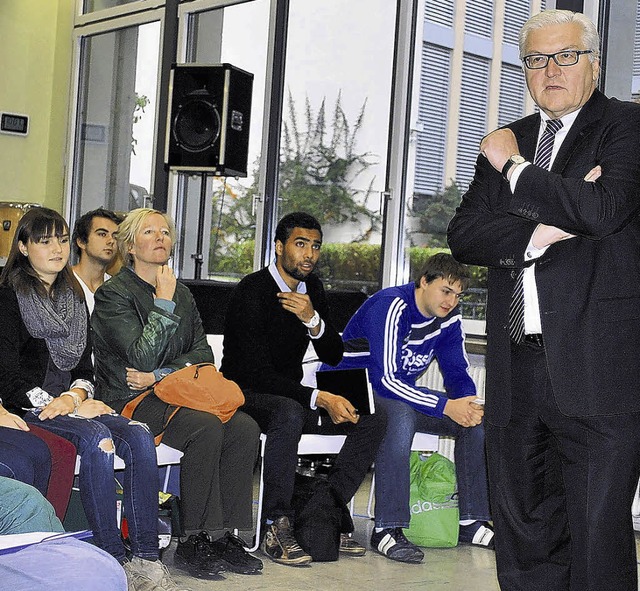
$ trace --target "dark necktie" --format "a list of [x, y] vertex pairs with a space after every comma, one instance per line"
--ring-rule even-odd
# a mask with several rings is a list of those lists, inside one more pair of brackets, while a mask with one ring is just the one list
[[[524, 267], [519, 272], [514, 288], [509, 313], [509, 331], [511, 339], [516, 343], [521, 343], [525, 331], [524, 320], [524, 292], [523, 283]], [[556, 119], [554, 120], [548, 120], [547, 124], [538, 144], [533, 164], [542, 168], [549, 169], [555, 136], [557, 132], [563, 125], [562, 120]]]

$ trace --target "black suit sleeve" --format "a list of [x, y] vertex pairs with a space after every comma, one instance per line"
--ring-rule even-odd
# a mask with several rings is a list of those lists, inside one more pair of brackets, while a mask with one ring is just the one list
[[[508, 208], [509, 213], [530, 220], [534, 215], [537, 222], [557, 227], [575, 235], [598, 240], [620, 231], [637, 214], [640, 207], [640, 159], [637, 152], [640, 145], [640, 105], [611, 100], [600, 121], [587, 124], [577, 138], [567, 146], [563, 144], [557, 158], [562, 160], [563, 155], [573, 156], [570, 161], [553, 165], [551, 172], [535, 166], [529, 166], [523, 170]], [[595, 183], [583, 179], [595, 165], [602, 167], [602, 175]], [[577, 119], [575, 125], [582, 123]]]
[[333, 325], [330, 316], [325, 292], [323, 287], [319, 281], [317, 287], [312, 289], [310, 295], [315, 309], [319, 314], [324, 323], [324, 331], [321, 337], [310, 340], [320, 361], [332, 366], [336, 366], [341, 360], [343, 355], [344, 345], [339, 333]]

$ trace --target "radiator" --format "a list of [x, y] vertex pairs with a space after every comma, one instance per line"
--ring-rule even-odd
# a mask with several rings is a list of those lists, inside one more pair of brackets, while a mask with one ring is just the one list
[[[444, 392], [444, 381], [438, 364], [435, 359], [429, 366], [424, 374], [417, 380], [416, 384], [431, 389]], [[471, 366], [469, 373], [476, 387], [478, 397], [484, 398], [485, 392], [485, 366]], [[438, 452], [454, 462], [455, 439], [447, 437], [440, 437], [439, 442]]]

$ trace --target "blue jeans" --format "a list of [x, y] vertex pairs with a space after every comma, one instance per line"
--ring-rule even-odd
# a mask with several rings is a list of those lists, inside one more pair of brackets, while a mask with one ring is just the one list
[[51, 458], [49, 450], [45, 442], [32, 433], [6, 427], [0, 427], [0, 476], [12, 478], [33, 486], [46, 496], [51, 467]]
[[375, 526], [381, 528], [410, 527], [410, 454], [413, 437], [417, 431], [439, 435], [456, 437], [455, 460], [461, 521], [472, 519], [486, 521], [490, 519], [484, 439], [484, 426], [464, 428], [447, 417], [441, 419], [422, 414], [400, 400], [384, 398], [376, 394], [376, 404], [387, 411], [387, 430], [375, 460]]
[[24, 419], [71, 441], [75, 445], [81, 458], [79, 478], [81, 500], [97, 546], [109, 553], [122, 563], [126, 555], [116, 518], [116, 502], [113, 442], [117, 454], [125, 463], [124, 478], [122, 482], [124, 494], [123, 500], [124, 512], [127, 518], [132, 551], [135, 556], [156, 561], [159, 555], [157, 528], [159, 479], [153, 439], [146, 425], [136, 421], [131, 421], [118, 415], [103, 415], [92, 419], [70, 416], [61, 416], [42, 421], [37, 418], [37, 411], [27, 413]]

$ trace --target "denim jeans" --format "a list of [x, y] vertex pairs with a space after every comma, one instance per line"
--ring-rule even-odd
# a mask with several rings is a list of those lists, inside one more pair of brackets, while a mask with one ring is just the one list
[[32, 433], [6, 427], [0, 427], [0, 476], [12, 478], [33, 486], [46, 496], [51, 466], [51, 458], [49, 450], [45, 442]]
[[381, 528], [408, 527], [410, 522], [410, 454], [413, 437], [416, 431], [456, 437], [455, 462], [459, 498], [460, 520], [490, 520], [484, 438], [484, 427], [480, 425], [472, 428], [464, 428], [447, 417], [440, 419], [418, 412], [400, 400], [384, 398], [376, 394], [376, 405], [387, 410], [387, 430], [375, 460], [375, 526]]
[[103, 415], [92, 419], [70, 416], [60, 416], [43, 421], [38, 420], [36, 411], [25, 414], [26, 420], [69, 440], [75, 445], [81, 458], [79, 478], [81, 500], [97, 546], [101, 548], [122, 562], [126, 555], [116, 518], [116, 499], [114, 469], [114, 452], [103, 447], [113, 440], [117, 455], [123, 459], [125, 466], [122, 484], [124, 493], [123, 504], [128, 523], [132, 551], [135, 556], [155, 560], [159, 557], [157, 527], [159, 479], [153, 438], [145, 424], [123, 418], [119, 415]]

